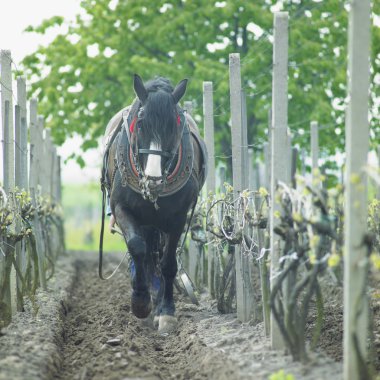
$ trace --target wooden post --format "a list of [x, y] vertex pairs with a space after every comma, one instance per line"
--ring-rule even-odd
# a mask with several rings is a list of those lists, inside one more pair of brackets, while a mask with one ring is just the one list
[[272, 110], [271, 106], [268, 110], [268, 142], [263, 143], [263, 148], [265, 167], [265, 185], [263, 182], [262, 186], [264, 186], [268, 191], [270, 194], [271, 184], [271, 163], [272, 159], [271, 155], [272, 143]]
[[58, 178], [57, 195], [57, 200], [59, 204], [62, 204], [62, 186], [61, 169], [61, 157], [59, 156], [58, 155], [57, 173]]
[[[30, 194], [32, 199], [32, 203], [35, 209], [37, 205], [39, 180], [40, 176], [40, 155], [42, 136], [39, 130], [37, 112], [37, 103], [36, 99], [31, 99], [30, 104], [30, 182]], [[38, 258], [39, 274], [39, 278], [40, 284], [43, 289], [46, 289], [45, 261], [44, 242], [43, 242], [41, 226], [38, 215], [36, 210], [33, 220], [33, 225], [36, 242], [36, 246]]]
[[249, 183], [248, 154], [248, 144], [247, 127], [248, 129], [247, 122], [247, 112], [246, 95], [244, 90], [241, 90], [241, 101], [242, 109], [241, 107], [242, 119], [242, 130], [241, 135], [242, 143], [241, 141], [242, 157], [242, 171], [243, 175], [242, 182], [243, 189], [247, 189], [249, 187]]
[[45, 129], [45, 137], [44, 141], [45, 151], [45, 162], [46, 170], [45, 168], [46, 174], [46, 194], [50, 200], [52, 199], [52, 195], [53, 193], [52, 189], [52, 185], [54, 173], [54, 149], [51, 137], [51, 130], [49, 129]]
[[8, 197], [12, 198], [11, 194], [14, 190], [15, 186], [15, 180], [14, 176], [15, 170], [15, 160], [14, 137], [14, 132], [13, 125], [10, 124], [10, 121], [12, 112], [10, 108], [10, 102], [7, 100], [5, 100], [3, 110], [4, 108], [3, 129], [3, 151], [4, 159], [3, 163], [4, 189]]
[[[191, 237], [190, 239], [189, 246], [188, 250], [184, 252], [183, 257], [183, 264], [185, 268], [189, 273], [190, 277], [194, 284], [196, 284], [196, 280], [190, 273], [192, 270], [195, 274], [195, 270], [194, 262], [197, 258], [197, 250], [194, 250], [195, 242], [192, 242]], [[192, 116], [193, 106], [193, 105], [192, 101], [184, 101], [184, 110], [188, 115]], [[194, 266], [194, 268], [191, 268], [191, 266]]]
[[262, 186], [265, 187], [270, 193], [270, 187], [271, 167], [270, 162], [271, 164], [270, 153], [270, 147], [271, 147], [266, 141], [263, 145], [264, 166], [264, 181], [262, 182]]
[[254, 162], [254, 152], [253, 148], [249, 148], [248, 151], [248, 189], [251, 190], [258, 190], [257, 181], [258, 180], [257, 175], [256, 165]]
[[15, 186], [17, 186], [20, 190], [21, 188], [21, 158], [22, 156], [20, 140], [21, 140], [21, 117], [20, 106], [16, 104], [15, 109], [15, 118], [14, 141], [15, 145], [14, 143], [15, 154], [14, 159], [15, 159], [14, 163], [15, 167]]
[[[271, 180], [271, 195], [272, 205], [270, 215], [270, 220], [271, 280], [277, 276], [279, 269], [279, 262], [282, 247], [281, 240], [274, 232], [275, 227], [278, 225], [279, 221], [274, 215], [281, 210], [279, 206], [275, 201], [276, 187], [278, 181], [286, 182], [287, 176], [287, 172], [289, 169], [287, 149], [288, 145], [287, 130], [288, 86], [287, 82], [288, 64], [288, 12], [279, 12], [274, 14], [274, 35], [273, 58], [272, 111], [272, 119]], [[272, 312], [271, 317], [271, 344], [273, 349], [281, 349], [285, 348], [283, 339]], [[273, 280], [270, 285], [273, 286]]]
[[[17, 187], [19, 191], [23, 189], [22, 184], [23, 186], [21, 175], [22, 177], [22, 166], [23, 162], [22, 158], [23, 154], [21, 147], [21, 108], [18, 104], [15, 107], [15, 131], [14, 129], [15, 137], [15, 145], [14, 143], [15, 153], [14, 161], [15, 167], [15, 187]], [[18, 268], [24, 276], [24, 271], [26, 267], [26, 254], [24, 241], [23, 240], [16, 243], [15, 248], [15, 258]], [[23, 306], [23, 296], [21, 292], [22, 286], [22, 280], [18, 275], [16, 279], [17, 291], [17, 310], [22, 312]], [[21, 229], [21, 222], [20, 218], [16, 218], [15, 227], [16, 232], [19, 233]], [[19, 204], [15, 198], [14, 209], [18, 213], [20, 213], [21, 209]]]
[[[14, 164], [14, 131], [13, 127], [14, 123], [13, 118], [12, 78], [11, 67], [11, 52], [8, 50], [1, 50], [0, 55], [0, 60], [1, 70], [0, 74], [1, 80], [1, 108], [3, 117], [2, 124], [4, 140], [5, 140], [5, 133], [7, 133], [8, 143], [4, 143], [4, 147], [3, 151], [4, 159], [10, 160], [3, 174], [4, 177], [3, 182], [4, 188], [6, 192], [13, 191], [15, 183], [14, 182], [14, 173], [15, 169]], [[5, 115], [8, 111], [8, 129], [5, 124]], [[7, 155], [4, 153], [7, 149]]]
[[318, 128], [318, 124], [316, 121], [312, 121], [310, 125], [311, 147], [311, 156], [312, 164], [311, 168], [312, 170], [313, 188], [319, 189], [321, 185], [317, 185], [318, 177], [319, 177], [318, 173], [319, 167], [318, 163], [319, 155], [319, 141]]
[[39, 114], [37, 118], [38, 136], [38, 162], [39, 172], [38, 183], [40, 186], [41, 195], [46, 197], [48, 193], [48, 175], [49, 171], [47, 165], [48, 167], [48, 149], [46, 137], [44, 126], [44, 117]]
[[[4, 160], [3, 183], [4, 189], [8, 196], [8, 201], [13, 209], [15, 200], [13, 194], [15, 186], [15, 159], [14, 136], [13, 100], [12, 83], [12, 72], [11, 68], [12, 60], [10, 50], [1, 50], [0, 55], [0, 60], [1, 70], [0, 74], [1, 80], [1, 105], [3, 118], [2, 123], [4, 144], [3, 149]], [[0, 271], [3, 270], [5, 276], [9, 276], [7, 281], [10, 289], [5, 289], [5, 296], [10, 303], [11, 315], [17, 311], [17, 278], [14, 266], [9, 262], [10, 256], [0, 263]], [[15, 233], [15, 223], [10, 226], [11, 231]], [[7, 274], [6, 267], [10, 268]]]
[[[214, 130], [213, 107], [213, 86], [212, 82], [203, 82], [203, 102], [204, 124], [204, 129], [205, 141], [208, 151], [208, 173], [206, 181], [207, 197], [210, 193], [215, 195], [215, 164], [214, 141]], [[215, 250], [213, 245], [209, 244], [207, 248], [208, 250], [208, 287], [211, 298], [215, 298], [215, 270], [217, 266], [215, 264]], [[212, 235], [208, 233], [209, 240], [212, 240]]]
[[29, 115], [30, 120], [29, 124], [30, 126], [29, 131], [30, 129], [30, 145], [29, 158], [30, 162], [29, 181], [29, 187], [36, 190], [38, 183], [37, 178], [38, 174], [37, 161], [37, 132], [38, 134], [37, 125], [37, 100], [33, 98], [30, 100]]
[[[26, 98], [26, 81], [24, 77], [17, 77], [17, 102], [19, 109], [20, 122], [19, 127], [19, 141], [16, 145], [16, 151], [20, 152], [19, 159], [20, 159], [19, 166], [19, 175], [16, 171], [16, 185], [21, 189], [27, 192], [29, 188], [28, 173], [29, 173], [28, 166], [28, 142]], [[27, 258], [26, 243], [24, 239], [17, 246], [17, 262], [22, 273], [25, 274], [27, 266]], [[19, 303], [18, 307], [21, 309], [22, 305]]]
[[296, 179], [297, 165], [298, 153], [298, 149], [294, 147], [293, 146], [291, 153], [292, 154], [291, 159], [291, 180], [292, 186], [295, 190], [296, 188]]
[[[245, 164], [243, 160], [246, 156], [244, 152], [244, 142], [247, 141], [243, 134], [244, 123], [242, 115], [242, 96], [240, 66], [240, 54], [234, 53], [229, 55], [230, 87], [231, 120], [232, 150], [233, 182], [234, 192], [235, 198], [246, 187], [247, 173], [244, 172]], [[247, 266], [244, 266], [244, 258], [241, 246], [235, 245], [236, 281], [237, 315], [238, 320], [245, 322], [249, 321], [251, 317], [253, 308], [253, 304], [249, 274], [247, 271]]]
[[[6, 304], [2, 314], [3, 319], [2, 322], [6, 324], [10, 321], [11, 317], [17, 310], [17, 282], [15, 270], [10, 259], [13, 254], [11, 245], [4, 248], [7, 253], [4, 258], [4, 253], [0, 251], [0, 277], [3, 295], [3, 297], [0, 301]], [[12, 193], [14, 189], [14, 167], [14, 149], [13, 138], [11, 139], [9, 135], [13, 136], [13, 125], [10, 125], [10, 102], [5, 99], [3, 109], [3, 145], [4, 159], [3, 163], [4, 181], [4, 189], [8, 197], [9, 206], [13, 209], [14, 203], [13, 195]], [[10, 228], [11, 232], [14, 232], [14, 224]], [[6, 243], [7, 238], [3, 237]]]
[[370, 71], [369, 69], [370, 53], [370, 0], [352, 0], [349, 18], [348, 41], [348, 93], [349, 102], [346, 117], [346, 161], [345, 224], [344, 291], [344, 380], [357, 380], [370, 377], [363, 373], [366, 367], [368, 355], [367, 345], [368, 329], [368, 312], [369, 304], [367, 294], [368, 266], [367, 251], [368, 247], [363, 243], [367, 228], [367, 177], [363, 169], [367, 162], [369, 143], [369, 127], [368, 123]]
[[301, 157], [301, 174], [304, 178], [306, 174], [306, 163], [305, 165], [306, 159], [306, 153], [304, 148], [302, 148], [301, 151], [300, 155]]
[[190, 239], [189, 244], [189, 276], [197, 288], [200, 285], [197, 280], [196, 271], [197, 273], [197, 261], [198, 251], [197, 244], [194, 240]]
[[290, 134], [289, 130], [287, 128], [287, 155], [288, 155], [286, 159], [287, 159], [288, 166], [286, 183], [290, 185], [292, 184], [292, 141], [292, 137]]
[[[377, 148], [378, 166], [380, 170], [380, 144]], [[380, 187], [378, 184], [377, 187], [377, 199], [380, 200]]]
[[26, 83], [24, 77], [17, 77], [17, 102], [20, 109], [20, 139], [19, 148], [21, 153], [20, 162], [20, 178], [19, 185], [21, 189], [28, 190], [28, 165], [27, 144], [28, 140], [27, 123], [26, 97]]
[[311, 149], [312, 167], [312, 171], [319, 168], [318, 164], [319, 154], [319, 143], [318, 126], [318, 122], [314, 121], [312, 121], [310, 125], [311, 145]]

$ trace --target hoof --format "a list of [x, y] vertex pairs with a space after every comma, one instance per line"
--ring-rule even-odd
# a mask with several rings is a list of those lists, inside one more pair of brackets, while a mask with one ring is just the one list
[[176, 317], [168, 315], [163, 315], [159, 317], [158, 330], [158, 332], [162, 334], [169, 333], [173, 332], [177, 327], [178, 322]]
[[160, 316], [156, 315], [155, 315], [153, 320], [153, 324], [154, 328], [158, 329]]
[[152, 309], [152, 305], [151, 298], [149, 292], [145, 295], [141, 296], [137, 296], [133, 294], [132, 293], [131, 305], [132, 311], [134, 315], [138, 318], [142, 319], [148, 317]]

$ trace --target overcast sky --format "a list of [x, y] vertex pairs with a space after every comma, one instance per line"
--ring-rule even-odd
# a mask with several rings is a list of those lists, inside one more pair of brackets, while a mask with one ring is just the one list
[[[62, 16], [69, 21], [74, 19], [76, 14], [80, 13], [80, 0], [0, 0], [0, 49], [4, 49], [11, 50], [12, 58], [17, 66], [25, 55], [32, 53], [41, 44], [45, 44], [49, 42], [49, 38], [44, 38], [39, 34], [23, 32], [30, 25], [36, 26], [43, 20], [57, 15]], [[86, 182], [90, 180], [98, 180], [99, 176], [99, 152], [93, 151], [85, 155], [86, 161], [88, 165], [85, 170], [81, 170], [75, 162], [69, 162], [63, 169], [63, 182]], [[68, 156], [74, 151], [78, 150], [81, 143], [79, 139], [70, 139], [64, 146], [59, 148], [59, 154], [64, 158]], [[0, 168], [0, 180], [2, 177], [2, 168]]]
[[57, 15], [63, 16], [69, 20], [74, 19], [75, 15], [79, 13], [80, 9], [80, 0], [0, 0], [0, 45], [1, 49], [8, 49], [12, 51], [13, 59], [18, 63], [25, 55], [34, 51], [38, 45], [47, 41], [47, 39], [43, 40], [41, 36], [33, 33], [23, 33], [24, 29], [30, 25], [36, 26], [43, 20], [51, 17]]

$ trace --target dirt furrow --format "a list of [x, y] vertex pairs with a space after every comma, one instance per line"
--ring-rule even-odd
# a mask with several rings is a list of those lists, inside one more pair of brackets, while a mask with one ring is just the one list
[[62, 369], [56, 379], [62, 380], [109, 379], [134, 379], [138, 378], [149, 379], [227, 379], [236, 378], [235, 364], [219, 351], [207, 347], [196, 333], [196, 320], [206, 318], [209, 313], [182, 300], [178, 301], [177, 313], [179, 321], [178, 331], [166, 336], [159, 335], [148, 320], [142, 321], [135, 318], [130, 311], [129, 303], [131, 288], [126, 266], [120, 270], [112, 279], [106, 282], [100, 281], [96, 274], [97, 260], [85, 260], [77, 261], [78, 279], [74, 287], [65, 324], [64, 346], [62, 347], [63, 363]]

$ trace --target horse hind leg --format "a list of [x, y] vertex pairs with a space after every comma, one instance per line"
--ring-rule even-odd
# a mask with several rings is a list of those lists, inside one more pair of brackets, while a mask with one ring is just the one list
[[134, 263], [135, 272], [132, 276], [132, 285], [131, 308], [134, 315], [138, 318], [144, 318], [148, 317], [152, 309], [152, 304], [150, 292], [146, 274], [145, 263], [145, 259], [147, 252], [147, 245], [141, 227], [139, 227], [135, 219], [121, 207], [117, 205], [115, 209], [116, 218], [125, 238], [128, 248]]

